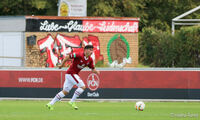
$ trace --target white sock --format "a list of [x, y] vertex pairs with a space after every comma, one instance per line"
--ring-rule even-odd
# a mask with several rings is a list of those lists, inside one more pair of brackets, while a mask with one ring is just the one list
[[51, 102], [48, 103], [52, 105], [56, 103], [55, 102], [59, 101], [59, 99], [60, 101], [62, 97], [63, 98], [65, 96], [63, 92], [62, 91], [58, 93], [51, 101]]
[[73, 98], [72, 96], [71, 102], [73, 102], [82, 94], [84, 90], [81, 88], [77, 88], [75, 92], [74, 93]]

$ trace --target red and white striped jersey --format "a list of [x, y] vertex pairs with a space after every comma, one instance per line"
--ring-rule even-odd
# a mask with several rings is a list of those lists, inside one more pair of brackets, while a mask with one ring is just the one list
[[73, 61], [71, 65], [67, 71], [66, 73], [69, 74], [78, 74], [83, 68], [87, 66], [92, 69], [94, 69], [93, 59], [89, 56], [87, 59], [83, 52], [81, 53], [73, 53], [69, 54], [70, 58], [74, 60]]

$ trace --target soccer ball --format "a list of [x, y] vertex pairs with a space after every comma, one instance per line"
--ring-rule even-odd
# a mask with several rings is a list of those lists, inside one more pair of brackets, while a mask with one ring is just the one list
[[145, 106], [144, 102], [140, 101], [138, 102], [136, 102], [135, 107], [137, 111], [143, 111], [145, 107]]

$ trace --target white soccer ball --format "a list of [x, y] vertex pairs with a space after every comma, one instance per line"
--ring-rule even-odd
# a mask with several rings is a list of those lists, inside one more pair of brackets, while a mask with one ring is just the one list
[[137, 111], [143, 111], [145, 107], [145, 106], [144, 102], [140, 101], [138, 102], [136, 102], [135, 107]]

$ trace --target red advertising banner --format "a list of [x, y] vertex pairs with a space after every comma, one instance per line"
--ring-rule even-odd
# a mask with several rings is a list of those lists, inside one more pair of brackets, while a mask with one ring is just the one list
[[[187, 89], [200, 89], [200, 71], [101, 71], [101, 75], [99, 77], [99, 88], [168, 88]], [[88, 79], [88, 75], [89, 76], [91, 72], [83, 71], [80, 75], [86, 84]], [[95, 76], [94, 79], [96, 79]]]
[[[93, 91], [99, 88], [166, 88], [187, 89], [200, 89], [200, 71], [101, 71], [101, 73], [99, 76], [89, 71], [82, 71], [81, 73], [80, 71], [80, 76], [88, 88]], [[35, 88], [61, 88], [63, 84], [65, 76], [65, 71], [42, 71], [38, 70], [30, 71], [26, 70], [26, 71], [12, 71], [1, 70], [0, 73], [0, 87], [23, 87], [28, 88], [26, 87]]]
[[0, 87], [25, 87], [36, 88], [60, 88], [61, 84], [61, 72], [59, 71], [31, 71], [25, 70], [27, 71], [0, 71]]
[[138, 31], [139, 26], [139, 22], [137, 21], [126, 21], [112, 20], [108, 20], [104, 21], [100, 20], [83, 20], [83, 32], [109, 32], [113, 33], [111, 32], [124, 33], [137, 33]]

